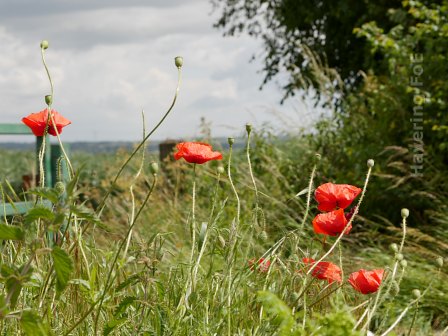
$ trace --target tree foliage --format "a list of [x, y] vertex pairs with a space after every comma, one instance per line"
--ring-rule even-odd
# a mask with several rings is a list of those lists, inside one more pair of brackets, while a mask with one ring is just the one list
[[[353, 34], [353, 30], [369, 22], [373, 22], [387, 31], [395, 25], [395, 17], [391, 17], [388, 12], [389, 8], [400, 8], [402, 2], [398, 0], [361, 1], [351, 0], [327, 1], [285, 0], [211, 0], [215, 7], [221, 14], [214, 26], [223, 30], [225, 35], [234, 36], [244, 32], [264, 42], [264, 66], [262, 70], [265, 76], [263, 85], [280, 74], [289, 74], [284, 87], [285, 98], [294, 95], [298, 89], [314, 89], [320, 95], [324, 87], [313, 65], [313, 53], [329, 68], [336, 70], [345, 83], [344, 89], [354, 89], [362, 80], [361, 72], [367, 72], [372, 66], [376, 68], [376, 57], [371, 58], [369, 42]], [[404, 19], [401, 23], [404, 27], [411, 25], [414, 19], [400, 13]], [[442, 1], [424, 1], [423, 3], [436, 4]], [[333, 86], [338, 84], [333, 80]]]

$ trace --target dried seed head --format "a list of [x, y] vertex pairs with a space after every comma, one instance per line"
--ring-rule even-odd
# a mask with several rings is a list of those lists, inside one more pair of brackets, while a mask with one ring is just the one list
[[183, 65], [183, 57], [179, 56], [175, 57], [175, 65], [177, 68], [181, 68]]
[[442, 257], [440, 255], [436, 260], [437, 263], [440, 268], [443, 267], [444, 261]]
[[375, 163], [373, 159], [369, 159], [367, 162], [367, 166], [370, 168], [372, 168], [373, 167]]

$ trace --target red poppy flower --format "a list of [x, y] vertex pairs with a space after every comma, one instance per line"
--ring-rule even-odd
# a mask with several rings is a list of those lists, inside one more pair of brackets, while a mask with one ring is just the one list
[[[32, 131], [35, 136], [43, 136], [45, 131], [45, 126], [46, 128], [48, 117], [49, 119], [48, 108], [37, 113], [32, 113], [26, 117], [22, 118], [22, 122], [28, 126]], [[65, 118], [56, 111], [52, 110], [51, 112], [55, 123], [56, 128], [59, 134], [62, 132], [62, 128], [70, 124], [72, 122]], [[51, 120], [49, 122], [48, 133], [56, 137], [56, 133], [54, 127]]]
[[[323, 261], [318, 263], [316, 267], [312, 270], [311, 275], [317, 279], [326, 280], [331, 284], [335, 281], [342, 282], [342, 272], [340, 268], [336, 265], [330, 262], [325, 262]], [[302, 261], [306, 264], [314, 265], [315, 260], [310, 258], [303, 258]]]
[[201, 164], [211, 160], [221, 160], [223, 155], [219, 152], [212, 152], [212, 146], [208, 144], [204, 143], [196, 142], [183, 142], [185, 143], [180, 143], [176, 146], [178, 150], [174, 155], [175, 159], [178, 160], [183, 157], [187, 162], [192, 163], [196, 163]]
[[363, 294], [367, 294], [372, 293], [377, 291], [380, 285], [383, 278], [384, 273], [384, 269], [379, 269], [368, 271], [362, 269], [356, 272], [355, 272], [350, 275], [348, 280], [352, 287], [357, 291]]
[[354, 186], [346, 184], [341, 184], [325, 183], [317, 188], [315, 191], [315, 198], [318, 203], [318, 209], [321, 211], [331, 211], [340, 208], [344, 209], [348, 207], [359, 194], [363, 190]]
[[[313, 223], [314, 232], [318, 234], [323, 234], [331, 236], [338, 236], [344, 229], [348, 223], [348, 221], [344, 213], [344, 211], [342, 208], [337, 210], [321, 214], [319, 214], [314, 218]], [[345, 230], [344, 234], [348, 234], [353, 226], [349, 225]]]
[[264, 273], [268, 272], [271, 263], [270, 262], [270, 261], [263, 258], [258, 259], [258, 267], [257, 265], [256, 267], [257, 259], [253, 258], [248, 261], [249, 266], [252, 271], [256, 269], [260, 272]]

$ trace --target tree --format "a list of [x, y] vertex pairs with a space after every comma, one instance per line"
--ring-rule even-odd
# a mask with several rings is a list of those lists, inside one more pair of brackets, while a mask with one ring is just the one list
[[[401, 8], [401, 0], [382, 0], [370, 1], [348, 0], [318, 0], [314, 1], [304, 0], [211, 0], [217, 10], [222, 12], [214, 26], [224, 31], [224, 35], [233, 36], [244, 32], [256, 38], [262, 38], [264, 45], [264, 66], [262, 70], [265, 76], [262, 86], [273, 79], [279, 74], [287, 73], [289, 77], [286, 83], [283, 83], [284, 99], [297, 93], [298, 89], [311, 89], [319, 95], [328, 88], [328, 83], [323, 83], [314, 66], [313, 54], [329, 69], [336, 70], [345, 85], [341, 87], [334, 78], [330, 78], [331, 85], [340, 90], [345, 91], [355, 89], [362, 80], [361, 71], [365, 72], [374, 65], [376, 60], [370, 57], [370, 48], [367, 42], [354, 34], [352, 30], [372, 21], [387, 31], [395, 25], [388, 13], [389, 8]], [[434, 4], [442, 1], [423, 1]], [[409, 25], [412, 20], [403, 24]]]

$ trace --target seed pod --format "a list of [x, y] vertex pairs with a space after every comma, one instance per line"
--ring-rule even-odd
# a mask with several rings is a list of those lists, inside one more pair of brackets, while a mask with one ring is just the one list
[[183, 57], [179, 56], [175, 57], [175, 65], [177, 68], [181, 68], [183, 65]]
[[159, 171], [159, 167], [157, 162], [151, 162], [150, 167], [151, 172], [153, 175], [157, 175], [158, 171]]
[[417, 289], [415, 289], [412, 291], [412, 295], [417, 299], [421, 297], [421, 291]]
[[404, 258], [403, 254], [399, 253], [396, 255], [396, 259], [399, 261], [402, 261]]
[[439, 256], [436, 260], [437, 263], [440, 268], [443, 267], [444, 262], [443, 258]]
[[409, 210], [405, 208], [401, 209], [401, 214], [402, 218], [407, 218], [409, 215]]
[[375, 162], [374, 161], [373, 159], [369, 159], [367, 162], [367, 166], [370, 168], [372, 168], [373, 167]]
[[45, 98], [45, 103], [48, 105], [46, 106], [50, 106], [52, 103], [52, 95], [46, 95]]
[[252, 130], [252, 125], [249, 123], [247, 123], [246, 126], [246, 130], [248, 134], [250, 134]]
[[217, 169], [218, 174], [224, 174], [225, 172], [225, 170], [223, 166], [218, 166]]
[[402, 268], [406, 268], [407, 266], [407, 261], [404, 259], [400, 261], [400, 264]]
[[45, 49], [44, 50], [48, 48], [49, 46], [49, 42], [46, 40], [42, 40], [40, 45], [41, 49]]
[[228, 139], [228, 143], [231, 147], [234, 143], [234, 138], [233, 137], [229, 137]]

